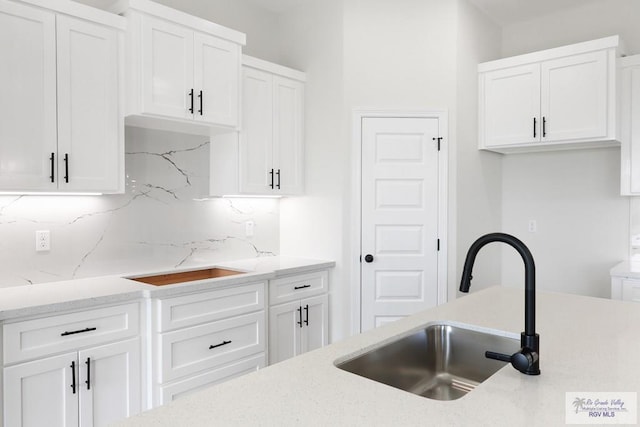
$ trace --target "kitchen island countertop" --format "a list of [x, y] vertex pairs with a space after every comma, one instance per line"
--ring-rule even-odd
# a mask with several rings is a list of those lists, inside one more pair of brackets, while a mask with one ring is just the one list
[[565, 294], [537, 292], [537, 331], [540, 335], [540, 376], [526, 376], [507, 365], [464, 397], [451, 401], [431, 400], [372, 381], [341, 370], [334, 366], [335, 361], [363, 352], [434, 321], [445, 320], [473, 325], [519, 335], [524, 325], [524, 298], [522, 289], [494, 287], [473, 293], [454, 301], [230, 381], [184, 397], [172, 403], [125, 420], [117, 425], [126, 426], [296, 425], [395, 426], [415, 425], [454, 426], [553, 426], [565, 424], [566, 392], [637, 392], [640, 388], [640, 370], [636, 369], [640, 347], [638, 332], [640, 325], [640, 308], [638, 304]]

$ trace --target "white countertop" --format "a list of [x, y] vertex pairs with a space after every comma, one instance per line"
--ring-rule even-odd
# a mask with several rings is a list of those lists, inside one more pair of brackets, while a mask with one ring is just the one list
[[[96, 277], [55, 282], [0, 288], [0, 320], [6, 320], [11, 318], [40, 315], [69, 310], [77, 310], [99, 305], [116, 303], [146, 297], [159, 298], [218, 287], [269, 279], [290, 274], [298, 274], [308, 271], [333, 267], [336, 263], [329, 261], [277, 256], [225, 262], [181, 269]], [[245, 272], [244, 274], [157, 287], [124, 278], [149, 274], [159, 274], [201, 269], [200, 268], [218, 267], [236, 269]]]
[[640, 391], [640, 372], [638, 368], [640, 310], [638, 304], [573, 295], [537, 292], [537, 331], [540, 335], [540, 376], [526, 376], [507, 365], [466, 396], [454, 401], [436, 401], [411, 394], [338, 369], [333, 365], [336, 360], [368, 349], [435, 320], [449, 320], [519, 334], [524, 326], [524, 291], [517, 289], [495, 287], [465, 296], [455, 301], [244, 376], [184, 397], [174, 402], [123, 421], [119, 426], [157, 426], [266, 425], [283, 426], [292, 425], [397, 426], [414, 425], [455, 426], [555, 426], [565, 424], [565, 391]]
[[615, 277], [636, 278], [640, 278], [640, 260], [628, 260], [619, 263], [610, 270], [610, 275]]

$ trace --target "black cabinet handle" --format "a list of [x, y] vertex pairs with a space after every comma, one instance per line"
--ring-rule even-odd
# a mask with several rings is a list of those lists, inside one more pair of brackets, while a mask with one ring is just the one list
[[75, 393], [76, 395], [76, 384], [75, 365], [75, 361], [72, 361], [70, 366], [72, 371], [72, 382], [71, 387], [74, 395]]
[[188, 95], [190, 96], [190, 106], [189, 111], [192, 115], [194, 112], [194, 89], [191, 89]]
[[280, 169], [278, 169], [276, 174], [278, 179], [277, 180], [277, 189], [280, 189], [281, 187], [281, 174]]
[[80, 330], [70, 331], [66, 331], [62, 333], [61, 332], [61, 336], [66, 336], [71, 335], [88, 332], [93, 331], [94, 331], [98, 328], [94, 327], [91, 327], [93, 328], [87, 328]]
[[311, 285], [307, 284], [305, 285], [300, 286], [296, 286], [295, 285], [294, 290], [297, 290], [311, 287]]
[[65, 153], [64, 161], [65, 165], [65, 174], [64, 178], [66, 183], [70, 182], [69, 181], [69, 157], [68, 153]]
[[299, 321], [297, 321], [297, 323], [300, 327], [300, 328], [304, 327], [302, 325], [302, 308], [301, 306], [297, 309], [299, 316]]
[[537, 120], [535, 116], [533, 119], [533, 138], [536, 138], [536, 128]]
[[305, 319], [304, 323], [307, 325], [309, 325], [309, 306], [308, 304], [304, 307], [305, 313]]
[[90, 358], [87, 358], [87, 361], [85, 362], [87, 366], [87, 379], [85, 382], [87, 385], [87, 390], [90, 390], [91, 378], [90, 380], [91, 370], [91, 362]]
[[543, 117], [542, 130], [542, 136], [545, 137], [546, 137], [546, 117]]
[[271, 169], [270, 173], [269, 171], [270, 177], [270, 188], [273, 189], [274, 187], [274, 169]]
[[55, 182], [54, 176], [55, 164], [55, 153], [52, 152], [49, 161], [50, 159], [50, 169], [51, 171], [50, 180], [52, 183]]
[[226, 345], [231, 343], [233, 341], [223, 341], [222, 343], [214, 345], [210, 345], [209, 349], [212, 349]]
[[203, 91], [201, 90], [200, 89], [198, 97], [199, 99], [200, 108], [198, 111], [201, 116], [203, 115]]
[[364, 259], [365, 259], [365, 262], [370, 263], [374, 261], [374, 256], [370, 254], [367, 254]]

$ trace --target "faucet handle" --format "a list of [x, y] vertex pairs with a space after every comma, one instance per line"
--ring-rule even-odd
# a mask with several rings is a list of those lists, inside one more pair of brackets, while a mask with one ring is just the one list
[[514, 368], [523, 373], [530, 375], [539, 375], [540, 373], [538, 362], [539, 357], [538, 353], [527, 348], [521, 348], [520, 350], [512, 355], [503, 354], [490, 351], [485, 351], [485, 357], [488, 358], [505, 362], [509, 362]]

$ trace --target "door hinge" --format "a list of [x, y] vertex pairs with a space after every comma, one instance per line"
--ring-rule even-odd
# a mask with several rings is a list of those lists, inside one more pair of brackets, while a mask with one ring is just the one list
[[437, 239], [437, 251], [440, 251], [440, 239]]
[[442, 137], [433, 137], [435, 138], [431, 138], [435, 141], [437, 141], [437, 150], [440, 151], [441, 149], [441, 140], [444, 138]]

